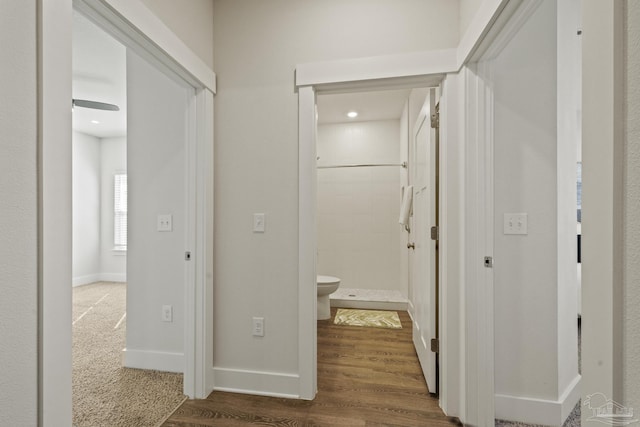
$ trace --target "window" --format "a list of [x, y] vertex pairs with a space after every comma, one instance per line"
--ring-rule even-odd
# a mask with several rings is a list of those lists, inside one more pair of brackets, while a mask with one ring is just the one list
[[127, 174], [115, 174], [114, 177], [114, 250], [127, 250]]

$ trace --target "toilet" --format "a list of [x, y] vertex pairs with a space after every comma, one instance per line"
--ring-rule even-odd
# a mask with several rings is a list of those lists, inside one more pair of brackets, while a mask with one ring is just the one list
[[330, 319], [330, 294], [336, 291], [340, 284], [340, 279], [332, 276], [317, 275], [317, 320], [325, 320]]

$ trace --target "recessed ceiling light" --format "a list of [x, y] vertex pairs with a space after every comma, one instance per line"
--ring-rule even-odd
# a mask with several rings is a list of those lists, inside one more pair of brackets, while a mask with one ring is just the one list
[[99, 124], [100, 122], [96, 120], [91, 120], [91, 123], [95, 124]]
[[358, 113], [355, 111], [351, 111], [347, 113], [347, 116], [350, 118], [354, 118], [358, 116]]

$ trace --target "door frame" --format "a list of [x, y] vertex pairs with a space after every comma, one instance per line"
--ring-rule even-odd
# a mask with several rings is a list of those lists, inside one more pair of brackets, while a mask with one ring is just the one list
[[381, 57], [332, 61], [323, 63], [305, 64], [296, 66], [296, 87], [298, 92], [299, 112], [299, 218], [298, 295], [299, 299], [298, 340], [299, 368], [299, 398], [310, 400], [315, 397], [317, 390], [317, 335], [316, 310], [317, 296], [315, 291], [317, 242], [316, 237], [317, 223], [316, 202], [317, 198], [316, 171], [316, 142], [317, 136], [316, 97], [317, 93], [330, 93], [395, 88], [434, 87], [439, 85], [446, 74], [456, 72], [456, 50], [443, 51]]
[[[153, 63], [167, 67], [195, 89], [189, 108], [191, 131], [189, 138], [189, 181], [193, 189], [189, 194], [189, 212], [192, 232], [189, 241], [193, 255], [189, 273], [193, 279], [185, 288], [185, 312], [194, 314], [185, 320], [184, 391], [189, 397], [205, 397], [213, 388], [213, 129], [213, 100], [216, 89], [215, 74], [151, 12], [138, 0], [59, 0], [54, 2], [38, 0], [38, 22], [39, 174], [39, 330], [38, 407], [39, 426], [71, 425], [71, 222], [68, 216], [71, 205], [71, 116], [70, 112], [71, 86], [71, 17], [74, 8], [86, 15], [106, 31]], [[66, 205], [69, 209], [60, 209], [60, 204]]]

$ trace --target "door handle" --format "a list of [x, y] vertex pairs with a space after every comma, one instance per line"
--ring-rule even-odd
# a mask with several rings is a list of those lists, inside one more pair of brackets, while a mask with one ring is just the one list
[[407, 246], [408, 249], [412, 249], [415, 250], [415, 243], [411, 242], [413, 243], [408, 243]]

